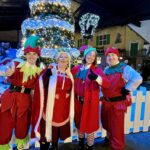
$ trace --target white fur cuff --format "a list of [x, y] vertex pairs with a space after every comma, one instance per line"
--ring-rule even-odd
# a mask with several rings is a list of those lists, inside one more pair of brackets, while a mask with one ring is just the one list
[[98, 76], [96, 80], [96, 82], [100, 85], [102, 85], [102, 80], [101, 76]]

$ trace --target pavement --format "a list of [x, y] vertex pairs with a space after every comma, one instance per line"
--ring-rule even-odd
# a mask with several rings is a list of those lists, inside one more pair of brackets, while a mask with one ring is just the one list
[[[125, 138], [126, 142], [125, 149], [123, 150], [150, 150], [150, 130], [149, 132], [145, 132], [133, 133], [125, 135]], [[73, 143], [59, 144], [59, 150], [77, 150], [78, 146], [78, 142], [76, 141], [71, 142]], [[105, 146], [102, 144], [104, 139], [102, 138], [98, 138], [96, 139], [95, 140], [95, 150], [111, 150], [109, 146], [110, 145], [105, 145]], [[34, 146], [31, 146], [30, 150], [39, 150], [39, 148], [34, 148]]]

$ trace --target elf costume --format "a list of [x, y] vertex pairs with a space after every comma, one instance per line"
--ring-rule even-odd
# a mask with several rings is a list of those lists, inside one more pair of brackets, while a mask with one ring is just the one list
[[109, 80], [111, 84], [109, 88], [107, 89], [102, 89], [104, 98], [103, 97], [102, 106], [102, 122], [103, 128], [107, 130], [107, 133], [112, 150], [123, 150], [125, 145], [124, 140], [124, 117], [125, 113], [127, 110], [127, 106], [130, 106], [132, 102], [131, 100], [130, 91], [134, 90], [141, 84], [142, 80], [142, 79], [139, 73], [134, 70], [133, 68], [126, 64], [121, 62], [119, 62], [119, 52], [117, 48], [113, 48], [111, 47], [106, 50], [105, 54], [107, 58], [107, 62], [109, 65], [104, 71]]
[[[74, 74], [75, 90], [75, 122], [76, 126], [79, 131], [79, 149], [83, 149], [84, 147], [84, 137], [80, 137], [80, 134], [84, 135], [86, 133], [89, 138], [93, 139], [94, 137], [94, 132], [99, 129], [100, 110], [99, 97], [100, 87], [105, 88], [109, 87], [109, 82], [105, 75], [104, 74], [101, 68], [98, 67], [92, 63], [93, 64], [85, 65], [81, 65], [75, 66], [72, 70], [73, 76]], [[92, 47], [86, 47], [85, 51], [84, 52], [84, 59], [86, 59], [87, 55], [92, 52], [94, 51], [96, 54], [96, 49]], [[91, 141], [91, 146], [90, 144], [88, 149], [92, 149], [94, 141]]]
[[[20, 62], [14, 62], [14, 72], [10, 77], [9, 75], [8, 80], [11, 84], [9, 88], [5, 91], [1, 97], [0, 102], [1, 102], [0, 113], [0, 150], [8, 150], [9, 148], [9, 143], [11, 139], [13, 128], [15, 132], [15, 133], [17, 148], [19, 149], [23, 149], [24, 145], [27, 141], [27, 137], [30, 124], [31, 116], [31, 102], [32, 98], [30, 94], [31, 91], [41, 71], [41, 69], [35, 65], [31, 65], [26, 60], [25, 62], [18, 63]], [[33, 36], [27, 40], [27, 41], [29, 45], [25, 45], [24, 53], [25, 55], [30, 52], [34, 52], [40, 55], [40, 51], [39, 47], [32, 47], [32, 45], [36, 46], [37, 40], [40, 38]], [[32, 43], [29, 43], [31, 39]]]

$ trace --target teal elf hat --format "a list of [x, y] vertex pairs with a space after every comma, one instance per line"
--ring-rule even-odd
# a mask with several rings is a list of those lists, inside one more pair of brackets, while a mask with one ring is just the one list
[[36, 52], [39, 56], [40, 54], [40, 49], [39, 45], [40, 37], [38, 36], [33, 36], [33, 35], [29, 37], [26, 41], [24, 45], [24, 54], [28, 53], [29, 52]]
[[90, 52], [95, 51], [96, 53], [96, 48], [90, 47], [88, 47], [88, 48], [84, 50], [84, 57]]

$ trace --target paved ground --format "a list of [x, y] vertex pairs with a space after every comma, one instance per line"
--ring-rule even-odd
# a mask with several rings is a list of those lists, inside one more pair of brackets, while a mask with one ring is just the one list
[[[132, 150], [150, 150], [150, 130], [149, 132], [145, 132], [137, 133], [126, 135], [126, 143], [127, 149], [125, 150], [130, 150], [130, 149]], [[127, 148], [131, 148], [129, 149]]]
[[[129, 134], [125, 136], [126, 138], [126, 143], [125, 150], [150, 150], [150, 131], [148, 132], [143, 132], [131, 134]], [[73, 143], [64, 144], [60, 144], [59, 146], [59, 150], [76, 150], [77, 148], [77, 144], [78, 144], [77, 142], [73, 142]], [[112, 150], [108, 147], [110, 146], [102, 146], [102, 141], [104, 140], [100, 138], [95, 140], [95, 150]], [[31, 147], [30, 150], [39, 150], [39, 148], [35, 148]]]

